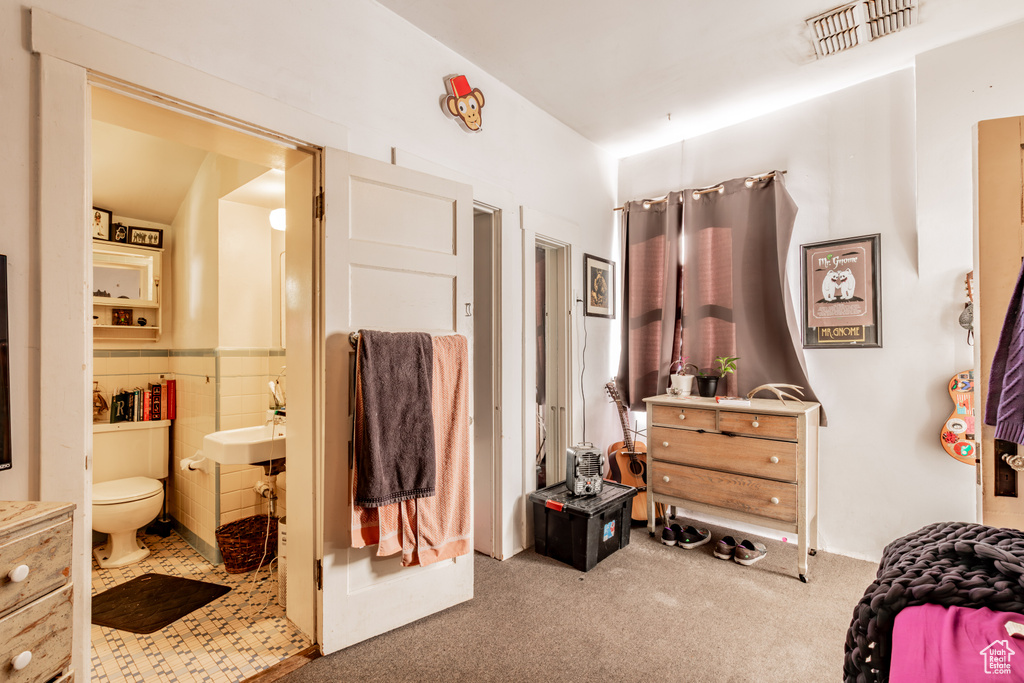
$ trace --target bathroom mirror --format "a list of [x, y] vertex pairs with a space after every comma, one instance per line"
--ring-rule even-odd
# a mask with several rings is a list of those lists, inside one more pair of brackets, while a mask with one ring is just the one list
[[12, 465], [10, 380], [8, 309], [7, 268], [7, 259], [5, 255], [0, 255], [0, 470], [10, 469]]
[[119, 245], [105, 245], [101, 248], [94, 245], [93, 262], [93, 297], [107, 299], [123, 299], [149, 301], [156, 301], [155, 284], [155, 255], [151, 250]]

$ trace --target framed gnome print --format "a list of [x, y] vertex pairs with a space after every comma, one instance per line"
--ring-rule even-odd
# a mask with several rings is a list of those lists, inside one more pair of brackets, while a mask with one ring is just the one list
[[803, 319], [802, 324], [804, 348], [828, 348], [881, 347], [880, 234], [801, 245], [801, 280]]

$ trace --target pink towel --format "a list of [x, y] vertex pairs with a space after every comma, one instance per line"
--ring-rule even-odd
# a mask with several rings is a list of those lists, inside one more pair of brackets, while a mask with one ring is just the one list
[[975, 681], [1024, 682], [1024, 640], [1009, 637], [1004, 626], [1009, 620], [1024, 624], [1024, 615], [1010, 612], [995, 612], [985, 608], [944, 607], [937, 605], [928, 604], [905, 608], [897, 614], [894, 625], [889, 683], [969, 683]]
[[[472, 552], [471, 504], [468, 408], [469, 385], [468, 344], [464, 336], [453, 335], [433, 338], [433, 372], [432, 403], [437, 481], [436, 496], [408, 500], [375, 509], [353, 506], [352, 525], [353, 548], [378, 544], [378, 557], [402, 552], [402, 562], [404, 566], [427, 565]], [[360, 406], [356, 405], [356, 415], [358, 420]], [[353, 471], [353, 482], [359, 473]]]

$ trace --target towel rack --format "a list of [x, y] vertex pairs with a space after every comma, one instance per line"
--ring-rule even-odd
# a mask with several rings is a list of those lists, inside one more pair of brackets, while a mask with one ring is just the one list
[[358, 348], [358, 343], [361, 335], [357, 332], [351, 332], [349, 335], [349, 341], [352, 348], [354, 349]]

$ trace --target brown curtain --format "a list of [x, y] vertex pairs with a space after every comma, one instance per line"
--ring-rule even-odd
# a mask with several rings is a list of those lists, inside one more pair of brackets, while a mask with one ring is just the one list
[[622, 235], [623, 293], [620, 366], [617, 381], [624, 404], [632, 410], [644, 410], [643, 398], [663, 393], [667, 388], [668, 367], [677, 333], [681, 270], [679, 247], [681, 208], [678, 193], [665, 202], [644, 206], [644, 202], [627, 202], [622, 213]]
[[[670, 194], [667, 203], [642, 210], [642, 203], [629, 202], [624, 210], [624, 292], [623, 359], [620, 363], [619, 385], [635, 390], [627, 396], [632, 409], [643, 409], [642, 398], [664, 392], [670, 366], [680, 352], [699, 368], [714, 368], [715, 356], [740, 356], [737, 372], [729, 375], [719, 394], [742, 395], [763, 383], [788, 383], [803, 387], [805, 400], [817, 401], [807, 378], [795, 312], [787, 284], [786, 264], [797, 208], [785, 187], [782, 174], [747, 185], [744, 177], [722, 183], [722, 191], [695, 195], [691, 189]], [[678, 265], [678, 246], [671, 248], [669, 235], [655, 236], [651, 218], [661, 212], [666, 220], [658, 226], [668, 232], [673, 217], [681, 217], [674, 230], [683, 236], [685, 265]], [[663, 266], [659, 274], [652, 271], [650, 262], [659, 249]], [[636, 260], [638, 255], [648, 258], [643, 265]], [[643, 277], [633, 273], [644, 267]]]

